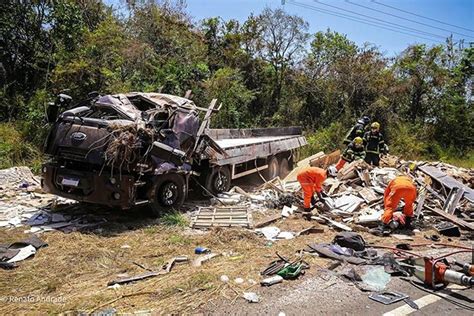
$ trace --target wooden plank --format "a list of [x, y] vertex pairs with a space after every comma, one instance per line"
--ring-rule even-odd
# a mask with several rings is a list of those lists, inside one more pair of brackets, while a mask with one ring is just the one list
[[379, 198], [372, 189], [365, 187], [367, 188], [364, 188], [358, 192], [361, 197], [369, 204], [379, 199]]
[[[321, 215], [319, 217], [330, 223], [331, 225], [336, 227], [342, 230], [348, 231], [352, 231], [352, 229], [348, 226], [333, 220], [325, 216]], [[311, 218], [313, 218], [312, 216]]]
[[143, 280], [149, 278], [158, 276], [164, 274], [163, 272], [150, 272], [144, 274], [126, 278], [114, 280], [107, 283], [107, 286], [111, 286], [117, 284], [124, 284], [137, 281]]
[[297, 166], [300, 167], [309, 167], [310, 165], [310, 161], [320, 158], [325, 156], [324, 152], [321, 151], [302, 160], [297, 163]]
[[417, 206], [414, 214], [417, 219], [419, 219], [420, 215], [422, 214], [422, 210], [424, 203], [424, 202], [426, 198], [426, 193], [424, 189], [418, 197], [417, 202]]
[[317, 167], [324, 168], [324, 169], [335, 163], [339, 160], [341, 153], [340, 149], [335, 151], [329, 154], [327, 154], [318, 158], [313, 158], [315, 159], [310, 160], [309, 165], [313, 167]]
[[433, 189], [432, 190], [431, 186], [425, 183], [421, 180], [419, 178], [415, 178], [415, 181], [419, 184], [425, 187], [428, 192], [429, 192], [439, 199], [443, 202], [445, 202], [445, 198], [442, 196], [437, 192]]
[[456, 208], [464, 193], [464, 189], [462, 188], [461, 188], [456, 187], [452, 188], [444, 205], [443, 210], [444, 211], [450, 214], [454, 214], [454, 212]]
[[366, 187], [370, 187], [371, 186], [370, 179], [369, 171], [366, 169], [363, 170], [359, 172], [358, 171], [359, 176], [364, 183], [365, 183]]
[[436, 208], [432, 208], [428, 206], [424, 206], [426, 208], [432, 212], [448, 220], [449, 221], [469, 230], [474, 230], [474, 225], [467, 222], [455, 216], [456, 215], [449, 214], [441, 210]]

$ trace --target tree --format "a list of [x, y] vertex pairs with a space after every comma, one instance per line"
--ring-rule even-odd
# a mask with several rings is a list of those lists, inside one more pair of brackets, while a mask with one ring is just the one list
[[245, 87], [241, 73], [238, 70], [229, 68], [221, 68], [209, 79], [205, 82], [206, 94], [209, 101], [214, 98], [217, 98], [223, 105], [217, 116], [213, 119], [212, 124], [214, 128], [236, 128], [249, 127], [253, 122], [253, 118], [248, 109], [249, 104], [254, 98], [253, 92]]
[[309, 37], [307, 31], [309, 27], [307, 23], [300, 17], [288, 14], [284, 11], [280, 9], [273, 10], [267, 7], [263, 11], [257, 18], [260, 29], [261, 49], [258, 54], [273, 67], [273, 72], [274, 82], [270, 106], [275, 110], [280, 107], [281, 95], [285, 77], [290, 66], [294, 65], [303, 56], [304, 48]]
[[443, 66], [442, 62], [446, 58], [444, 54], [443, 47], [440, 45], [429, 48], [424, 45], [413, 45], [408, 48], [398, 57], [394, 68], [398, 77], [402, 80], [401, 84], [403, 85], [407, 98], [406, 105], [407, 117], [413, 122], [419, 119], [423, 121], [433, 118], [436, 114], [434, 110], [433, 103], [436, 99], [438, 94], [443, 87], [447, 78], [447, 69]]

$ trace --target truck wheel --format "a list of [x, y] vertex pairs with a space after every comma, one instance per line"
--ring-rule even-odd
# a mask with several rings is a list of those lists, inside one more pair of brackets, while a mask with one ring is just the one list
[[150, 191], [149, 197], [151, 209], [155, 216], [159, 216], [165, 213], [178, 208], [183, 204], [186, 196], [185, 192], [186, 188], [185, 180], [183, 176], [176, 174], [166, 174], [155, 177], [155, 182]]
[[280, 162], [279, 171], [279, 175], [282, 179], [286, 177], [290, 172], [292, 168], [291, 167], [289, 162], [287, 158], [281, 158]]
[[265, 173], [265, 177], [267, 181], [271, 180], [275, 178], [279, 175], [279, 165], [278, 160], [276, 157], [272, 156], [268, 161], [268, 168], [267, 168]]
[[219, 168], [213, 168], [210, 174], [206, 177], [205, 188], [213, 194], [217, 194], [229, 191], [231, 183], [231, 175], [230, 171], [228, 167], [223, 167]]

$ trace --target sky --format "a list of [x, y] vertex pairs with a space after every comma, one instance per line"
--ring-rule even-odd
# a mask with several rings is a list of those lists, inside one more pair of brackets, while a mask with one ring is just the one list
[[[452, 33], [455, 40], [463, 39], [467, 47], [474, 39], [474, 0], [345, 0], [187, 0], [187, 11], [196, 23], [205, 18], [220, 16], [223, 20], [234, 19], [244, 22], [251, 13], [258, 15], [265, 7], [280, 8], [291, 14], [298, 15], [309, 23], [309, 32], [314, 33], [330, 29], [346, 35], [350, 39], [361, 45], [367, 42], [378, 46], [382, 52], [389, 56], [396, 55], [405, 49], [408, 45], [416, 43], [425, 43], [429, 45], [439, 44]], [[106, 3], [117, 3], [118, 0], [106, 0]], [[423, 18], [425, 17], [440, 21], [446, 24]], [[353, 20], [347, 19], [349, 15]], [[361, 23], [362, 21], [373, 25]]]

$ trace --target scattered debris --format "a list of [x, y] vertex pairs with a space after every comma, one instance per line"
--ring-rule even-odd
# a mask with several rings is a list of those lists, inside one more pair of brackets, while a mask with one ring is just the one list
[[460, 233], [459, 227], [451, 223], [447, 222], [442, 222], [439, 224], [435, 225], [435, 228], [439, 234], [451, 237], [460, 237], [461, 235], [461, 231]]
[[[164, 264], [161, 270], [157, 272], [151, 271], [151, 272], [135, 276], [122, 278], [108, 282], [107, 285], [109, 287], [119, 284], [118, 285], [134, 282], [139, 281], [158, 276], [167, 274], [167, 273], [171, 272], [172, 269], [175, 263], [179, 263], [188, 262], [188, 258], [185, 256], [181, 256], [170, 259], [165, 265]], [[150, 269], [145, 269], [148, 270]]]
[[41, 248], [48, 246], [49, 245], [34, 235], [33, 235], [28, 238], [24, 240], [12, 243], [8, 245], [0, 245], [0, 267], [3, 268], [8, 269], [16, 267], [15, 263], [22, 261], [30, 257], [35, 255], [37, 251]]
[[134, 282], [139, 281], [150, 278], [155, 277], [159, 275], [161, 275], [164, 273], [156, 272], [150, 272], [144, 274], [126, 278], [114, 280], [107, 283], [107, 286], [111, 286], [124, 284]]
[[362, 251], [365, 249], [366, 243], [362, 236], [356, 233], [350, 232], [341, 232], [343, 233], [338, 233], [335, 237], [333, 241], [334, 244], [338, 244], [339, 246], [344, 247], [350, 248], [356, 251]]
[[244, 291], [243, 296], [248, 302], [253, 303], [258, 303], [259, 301], [259, 297], [256, 293], [252, 292], [245, 292]]
[[375, 291], [383, 291], [390, 280], [390, 274], [386, 273], [384, 267], [380, 266], [378, 266], [371, 269], [366, 273], [362, 275], [361, 276], [362, 281], [368, 286], [372, 288]]
[[201, 266], [202, 264], [203, 263], [210, 260], [211, 259], [220, 255], [221, 254], [214, 253], [211, 253], [204, 255], [193, 260], [192, 265], [192, 266], [197, 267]]
[[291, 239], [295, 237], [295, 236], [292, 232], [282, 231], [277, 227], [271, 226], [267, 227], [261, 228], [260, 229], [256, 229], [255, 232], [259, 234], [262, 234], [267, 240], [274, 241], [281, 239]]
[[447, 189], [452, 190], [455, 188], [462, 188], [464, 192], [463, 193], [464, 198], [466, 198], [469, 202], [474, 203], [474, 190], [466, 186], [452, 177], [443, 172], [437, 167], [428, 165], [424, 165], [424, 166], [417, 167], [424, 173], [430, 176], [434, 180], [441, 184], [441, 185]]
[[194, 254], [201, 254], [210, 253], [211, 251], [210, 249], [203, 247], [196, 247], [194, 252], [196, 253]]
[[275, 275], [275, 276], [270, 277], [262, 280], [261, 283], [262, 286], [270, 286], [275, 284], [280, 283], [283, 281], [283, 277], [279, 275]]
[[312, 234], [322, 233], [324, 232], [324, 228], [320, 227], [312, 226], [308, 228], [306, 228], [296, 233], [295, 236], [298, 236]]
[[373, 293], [369, 295], [369, 298], [373, 300], [381, 303], [386, 305], [393, 304], [393, 303], [401, 301], [409, 297], [408, 295], [398, 292], [392, 291], [390, 292]]
[[282, 210], [281, 215], [283, 217], [288, 217], [294, 213], [294, 212], [299, 208], [295, 206], [289, 207], [285, 205]]
[[277, 275], [282, 276], [284, 280], [298, 278], [300, 275], [304, 273], [304, 269], [308, 269], [309, 265], [301, 261], [297, 262], [296, 262], [289, 264], [285, 264], [285, 265], [281, 270], [277, 272]]
[[234, 278], [234, 283], [237, 284], [243, 284], [244, 283], [244, 279], [242, 278], [236, 278], [235, 280]]

